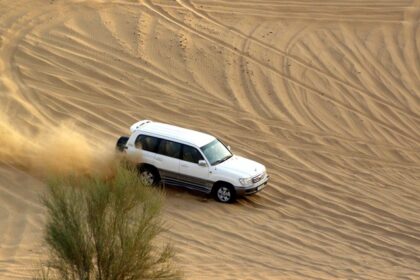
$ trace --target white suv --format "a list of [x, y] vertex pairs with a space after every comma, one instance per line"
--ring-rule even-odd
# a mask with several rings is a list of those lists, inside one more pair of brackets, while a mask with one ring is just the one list
[[232, 202], [238, 196], [256, 193], [265, 187], [269, 178], [264, 165], [242, 157], [234, 155], [230, 152], [230, 147], [225, 145], [213, 136], [203, 133], [167, 124], [144, 120], [133, 124], [130, 128], [132, 135], [128, 137], [120, 137], [117, 143], [117, 149], [124, 151], [139, 164], [140, 176], [146, 184], [153, 185], [160, 182], [196, 190], [209, 194], [214, 194], [216, 199], [221, 202]]

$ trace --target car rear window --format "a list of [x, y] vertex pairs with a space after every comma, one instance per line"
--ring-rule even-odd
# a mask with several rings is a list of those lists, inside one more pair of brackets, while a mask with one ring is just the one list
[[158, 153], [163, 155], [175, 158], [179, 158], [180, 157], [181, 149], [181, 144], [171, 141], [162, 139], [160, 142], [158, 150]]
[[155, 137], [146, 135], [139, 135], [136, 140], [135, 143], [136, 148], [140, 148], [146, 151], [155, 152], [159, 141], [159, 139]]

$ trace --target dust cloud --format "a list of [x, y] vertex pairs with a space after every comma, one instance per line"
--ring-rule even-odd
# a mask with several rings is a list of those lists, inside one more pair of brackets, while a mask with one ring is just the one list
[[37, 133], [30, 133], [18, 128], [12, 124], [6, 116], [0, 114], [0, 163], [17, 167], [38, 176], [68, 175], [72, 174], [104, 176], [113, 170], [119, 159], [116, 154], [113, 145], [110, 143], [99, 142], [90, 140], [73, 122], [65, 122], [57, 126], [47, 127], [41, 127]]

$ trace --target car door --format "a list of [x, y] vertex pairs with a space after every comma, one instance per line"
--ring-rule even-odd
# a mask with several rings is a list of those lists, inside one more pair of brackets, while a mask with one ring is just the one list
[[182, 145], [182, 149], [180, 163], [179, 179], [184, 182], [187, 187], [195, 189], [206, 192], [210, 192], [213, 183], [209, 180], [209, 166], [201, 166], [198, 164], [199, 160], [205, 160], [199, 150], [194, 147], [187, 145]]
[[181, 153], [181, 144], [170, 140], [161, 139], [158, 147], [157, 152], [155, 159], [155, 165], [159, 170], [161, 179], [169, 183], [173, 183], [179, 179], [179, 168], [180, 162], [179, 158]]

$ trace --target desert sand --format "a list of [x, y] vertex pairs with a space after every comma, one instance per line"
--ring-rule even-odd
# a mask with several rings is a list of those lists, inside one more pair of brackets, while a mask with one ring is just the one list
[[268, 0], [193, 0], [95, 1], [0, 0], [0, 279], [30, 279], [37, 263], [43, 255], [42, 238], [44, 212], [38, 197], [46, 187], [41, 174], [71, 167], [86, 170], [98, 167], [97, 163], [111, 151], [117, 137], [129, 133], [128, 126], [141, 119], [161, 121], [214, 134], [232, 147], [234, 152], [265, 164], [271, 177], [268, 187], [259, 194], [241, 199], [236, 204], [224, 205], [204, 196], [183, 190], [168, 188], [164, 214], [169, 230], [162, 237], [173, 242], [178, 252], [176, 262], [184, 271], [186, 279], [420, 279], [420, 1]]

